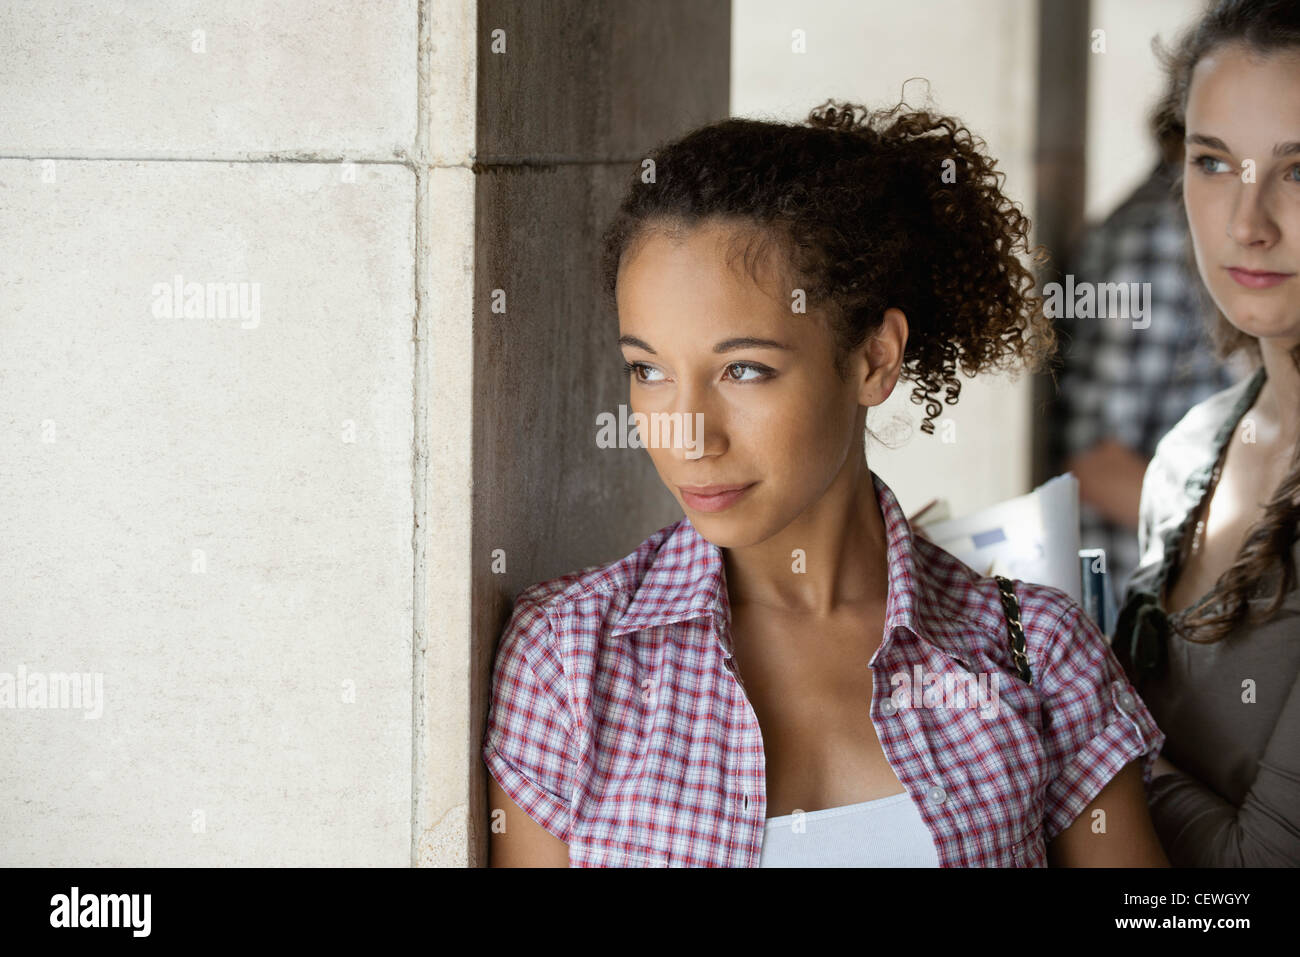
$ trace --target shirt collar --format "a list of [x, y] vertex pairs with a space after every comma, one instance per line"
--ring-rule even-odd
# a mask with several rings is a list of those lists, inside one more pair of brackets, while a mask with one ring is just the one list
[[620, 635], [651, 627], [704, 617], [712, 616], [719, 627], [719, 636], [729, 656], [730, 610], [725, 579], [725, 564], [720, 548], [703, 537], [685, 515], [674, 527], [658, 550], [650, 567], [641, 581], [631, 602], [610, 631], [611, 635]]
[[[630, 603], [609, 633], [620, 636], [642, 629], [712, 616], [717, 637], [728, 658], [733, 654], [730, 638], [730, 611], [725, 578], [725, 564], [720, 548], [703, 537], [685, 515], [665, 539]], [[871, 474], [886, 533], [889, 588], [886, 606], [884, 637], [876, 657], [883, 656], [896, 636], [914, 636], [943, 653], [969, 664], [971, 657], [967, 644], [972, 621], [961, 615], [962, 602], [942, 593], [918, 549], [908, 520], [890, 488], [872, 470]], [[975, 623], [986, 628], [991, 624], [982, 614]]]

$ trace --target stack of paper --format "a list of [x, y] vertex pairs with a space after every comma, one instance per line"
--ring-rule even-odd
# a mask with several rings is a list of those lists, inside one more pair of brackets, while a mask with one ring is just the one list
[[911, 520], [914, 526], [935, 543], [983, 575], [995, 575], [1053, 586], [1065, 592], [1077, 601], [1081, 601], [1080, 536], [1078, 481], [1068, 473], [1053, 478], [1029, 494], [999, 503], [958, 519], [942, 519], [947, 507], [940, 503], [925, 508]]

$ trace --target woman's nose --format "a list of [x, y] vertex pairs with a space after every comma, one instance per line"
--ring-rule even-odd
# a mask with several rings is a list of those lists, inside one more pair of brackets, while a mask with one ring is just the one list
[[1264, 184], [1253, 182], [1245, 182], [1237, 184], [1237, 193], [1228, 225], [1227, 235], [1243, 247], [1261, 245], [1267, 248], [1277, 242], [1280, 232], [1271, 213], [1271, 193]]

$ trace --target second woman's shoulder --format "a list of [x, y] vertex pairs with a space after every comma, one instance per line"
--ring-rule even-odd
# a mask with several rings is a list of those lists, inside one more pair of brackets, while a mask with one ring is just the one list
[[1140, 555], [1139, 568], [1146, 570], [1147, 577], [1163, 560], [1164, 538], [1177, 528], [1197, 502], [1218, 457], [1220, 433], [1243, 411], [1242, 406], [1259, 387], [1258, 374], [1250, 376], [1194, 405], [1158, 443], [1145, 472], [1140, 494], [1138, 535]]
[[1185, 481], [1195, 472], [1217, 457], [1215, 441], [1224, 425], [1238, 413], [1240, 404], [1257, 385], [1255, 376], [1247, 376], [1238, 382], [1193, 405], [1157, 444], [1152, 461], [1165, 474]]

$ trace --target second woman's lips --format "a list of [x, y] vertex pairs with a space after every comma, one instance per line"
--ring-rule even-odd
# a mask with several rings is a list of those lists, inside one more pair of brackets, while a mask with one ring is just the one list
[[1227, 271], [1237, 283], [1248, 288], [1259, 289], [1275, 286], [1290, 278], [1295, 274], [1242, 269], [1238, 267], [1226, 267]]

